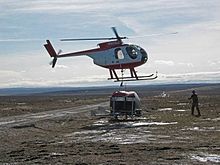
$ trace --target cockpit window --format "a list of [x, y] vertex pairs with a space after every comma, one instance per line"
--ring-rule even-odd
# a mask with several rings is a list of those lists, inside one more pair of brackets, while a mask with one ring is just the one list
[[138, 54], [137, 49], [135, 46], [131, 45], [127, 47], [126, 46], [126, 50], [128, 54], [132, 59], [136, 59]]
[[145, 62], [148, 60], [147, 52], [143, 49], [141, 47], [140, 51], [142, 55], [142, 61]]
[[118, 49], [115, 49], [115, 58], [118, 59], [124, 59], [124, 55], [121, 49], [120, 48], [116, 48]]
[[147, 57], [147, 54], [145, 50], [141, 48], [140, 50], [141, 54], [145, 57]]

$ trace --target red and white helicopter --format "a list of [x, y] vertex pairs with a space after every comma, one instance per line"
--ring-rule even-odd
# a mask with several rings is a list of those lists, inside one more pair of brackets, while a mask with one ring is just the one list
[[[57, 54], [51, 43], [49, 40], [46, 40], [47, 43], [44, 45], [49, 54], [53, 59], [51, 63], [53, 68], [54, 68], [58, 58], [69, 57], [80, 56], [84, 55], [88, 56], [93, 59], [94, 64], [109, 69], [110, 74], [110, 78], [107, 79], [110, 80], [115, 80], [115, 82], [121, 81], [123, 84], [123, 81], [127, 81], [148, 80], [152, 80], [157, 78], [157, 74], [158, 73], [145, 76], [138, 76], [134, 68], [139, 66], [142, 65], [147, 62], [148, 58], [148, 56], [145, 50], [139, 46], [132, 44], [125, 44], [121, 41], [124, 39], [129, 39], [126, 37], [120, 37], [117, 32], [115, 27], [111, 27], [115, 35], [115, 37], [107, 38], [91, 38], [69, 39], [61, 39], [61, 41], [69, 41], [92, 40], [112, 40], [114, 41], [103, 42], [98, 44], [98, 48], [68, 53], [61, 54], [60, 50]], [[123, 76], [124, 74], [124, 70], [129, 68], [130, 72], [130, 76], [126, 77]], [[121, 70], [122, 75], [120, 78], [117, 74], [115, 70]]]

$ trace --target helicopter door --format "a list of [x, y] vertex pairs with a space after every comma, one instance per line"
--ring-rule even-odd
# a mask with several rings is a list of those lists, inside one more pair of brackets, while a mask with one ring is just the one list
[[120, 60], [124, 59], [124, 55], [122, 49], [120, 48], [116, 48], [115, 51], [115, 55], [116, 63], [119, 63], [119, 59]]

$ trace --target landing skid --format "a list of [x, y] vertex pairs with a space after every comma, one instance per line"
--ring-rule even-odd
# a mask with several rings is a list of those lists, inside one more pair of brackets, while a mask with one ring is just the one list
[[[142, 76], [138, 76], [138, 80], [141, 78], [145, 78], [154, 76], [154, 74], [150, 74], [152, 75]], [[137, 79], [135, 78], [137, 77], [130, 77], [132, 76], [128, 77], [130, 76], [126, 77], [118, 77], [119, 80], [125, 79], [124, 80], [126, 79], [133, 78]], [[116, 79], [118, 78], [108, 78], [108, 80]]]
[[122, 79], [116, 80], [113, 82], [126, 81], [136, 81], [149, 80], [153, 80], [157, 78], [158, 77], [156, 73], [156, 75], [154, 74], [151, 75], [155, 77], [144, 76], [138, 77], [138, 79], [131, 77], [126, 79]]
[[115, 70], [111, 70], [110, 68], [109, 72], [110, 70], [110, 78], [107, 79], [109, 80], [114, 80], [114, 82], [132, 81], [150, 80], [153, 80], [157, 78], [158, 77], [157, 75], [157, 71], [156, 74], [152, 74], [144, 76], [138, 76], [135, 70], [133, 69], [135, 68], [131, 68], [130, 70], [131, 76], [125, 77], [122, 75], [124, 75], [124, 71], [122, 68], [121, 72], [122, 74], [121, 78], [120, 76], [119, 78]]

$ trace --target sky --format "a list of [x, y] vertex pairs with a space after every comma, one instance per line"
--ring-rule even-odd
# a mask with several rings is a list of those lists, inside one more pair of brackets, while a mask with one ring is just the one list
[[[53, 0], [0, 0], [0, 88], [17, 87], [38, 87], [61, 86], [77, 86], [110, 85], [115, 84], [111, 81], [107, 81], [109, 74], [109, 70], [94, 65], [92, 59], [86, 56], [59, 59], [55, 68], [51, 68], [49, 62], [52, 60], [43, 46], [46, 39], [50, 39], [57, 51], [61, 48], [63, 52], [70, 52], [97, 47], [98, 41], [80, 42], [61, 42], [60, 38], [97, 37], [113, 37], [111, 27], [116, 27], [120, 36], [146, 36], [124, 40], [124, 43], [133, 43], [141, 46], [147, 51], [149, 59], [147, 63], [137, 68], [136, 69], [140, 75], [147, 75], [158, 71], [158, 79], [151, 81], [141, 82], [145, 84], [196, 82], [220, 82], [220, 0], [140, 0], [136, 1], [130, 0]], [[155, 35], [149, 36], [152, 34], [165, 34], [163, 35]], [[179, 32], [174, 35], [168, 33]], [[140, 82], [135, 82], [132, 84], [139, 84]]]

